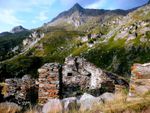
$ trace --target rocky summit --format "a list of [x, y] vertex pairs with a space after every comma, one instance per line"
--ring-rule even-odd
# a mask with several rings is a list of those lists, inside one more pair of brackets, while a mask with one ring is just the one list
[[16, 33], [26, 31], [28, 30], [21, 26], [17, 26], [15, 27], [11, 30], [11, 33]]

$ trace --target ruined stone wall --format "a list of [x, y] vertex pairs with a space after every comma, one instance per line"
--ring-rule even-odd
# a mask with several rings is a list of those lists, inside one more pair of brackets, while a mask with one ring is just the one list
[[21, 78], [10, 78], [5, 80], [5, 82], [7, 89], [6, 87], [6, 91], [5, 98], [6, 96], [6, 101], [14, 102], [20, 105], [26, 105], [31, 103], [35, 103], [37, 99], [38, 95], [37, 96], [38, 87], [35, 83], [35, 79], [33, 79], [29, 76], [31, 75], [26, 75]]
[[132, 73], [131, 77], [130, 86], [129, 97], [139, 97], [144, 94], [150, 91], [150, 63], [146, 63], [148, 64], [134, 64], [131, 69], [131, 75]]
[[122, 85], [126, 85], [126, 82], [119, 78], [119, 77], [109, 73], [104, 72], [103, 70], [97, 67], [93, 64], [87, 61], [86, 59], [78, 57], [67, 57], [63, 66], [63, 72], [62, 70], [63, 78], [63, 95], [67, 97], [70, 96], [75, 96], [80, 95], [85, 92], [87, 92], [93, 94], [94, 96], [98, 96], [102, 93], [106, 92], [114, 92], [115, 90], [115, 84]]
[[109, 73], [107, 73], [101, 69], [97, 67], [93, 64], [87, 61], [83, 58], [77, 57], [67, 57], [63, 66], [59, 66], [61, 65], [57, 63], [48, 63], [43, 66], [38, 70], [39, 74], [39, 94], [38, 92], [39, 99], [39, 103], [41, 104], [45, 103], [48, 99], [57, 98], [64, 98], [68, 97], [79, 96], [86, 92], [87, 92], [95, 96], [99, 96], [101, 94], [105, 92], [114, 92], [115, 90], [115, 84], [128, 86], [126, 85], [129, 85], [123, 80], [119, 78], [119, 77]]
[[60, 94], [61, 90], [60, 86], [61, 84], [61, 75], [60, 70], [61, 72], [61, 66], [57, 63], [50, 63], [46, 64], [39, 69], [38, 68], [39, 76], [39, 87], [38, 98], [39, 104], [42, 104], [48, 101], [48, 99], [55, 98], [60, 98]]

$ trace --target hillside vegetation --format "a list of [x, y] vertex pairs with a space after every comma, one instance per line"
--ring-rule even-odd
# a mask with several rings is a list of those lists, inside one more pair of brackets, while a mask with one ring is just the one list
[[[91, 28], [89, 23], [82, 25], [77, 30], [73, 29], [64, 28], [57, 26], [53, 27], [49, 26], [44, 26], [36, 30], [39, 32], [43, 32], [45, 35], [34, 47], [30, 49], [25, 53], [10, 61], [2, 63], [0, 66], [0, 74], [2, 78], [9, 77], [20, 77], [26, 74], [30, 74], [35, 77], [37, 77], [37, 69], [45, 63], [48, 62], [56, 62], [63, 63], [65, 58], [70, 55], [75, 56], [81, 56], [105, 70], [124, 76], [130, 75], [130, 68], [133, 63], [142, 63], [150, 61], [150, 53], [149, 55], [150, 49], [150, 5], [146, 5], [130, 13], [126, 16], [117, 16], [106, 16], [103, 21], [103, 24], [91, 24], [95, 26], [92, 26]], [[26, 35], [21, 34], [24, 36], [18, 40], [14, 45], [16, 45], [18, 41], [21, 41]], [[83, 37], [88, 37], [88, 41], [83, 41]], [[99, 35], [95, 38], [93, 38], [93, 35]], [[88, 27], [89, 25], [89, 30], [84, 30]], [[91, 35], [89, 38], [89, 33]], [[5, 43], [8, 41], [4, 41]]]

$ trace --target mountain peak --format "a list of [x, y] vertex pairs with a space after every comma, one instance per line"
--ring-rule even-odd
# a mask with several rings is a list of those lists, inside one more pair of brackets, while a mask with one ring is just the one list
[[78, 3], [74, 4], [74, 6], [70, 9], [74, 11], [76, 10], [80, 10], [78, 11], [85, 9], [79, 4]]
[[24, 28], [24, 27], [20, 25], [15, 27], [11, 30], [11, 33], [16, 33], [24, 31], [26, 31], [28, 30]]
[[73, 7], [80, 7], [82, 6], [78, 3], [75, 3]]
[[150, 0], [149, 0], [147, 4], [150, 4]]

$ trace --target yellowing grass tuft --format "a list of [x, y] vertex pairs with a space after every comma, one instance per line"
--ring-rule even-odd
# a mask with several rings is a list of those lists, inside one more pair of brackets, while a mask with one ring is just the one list
[[21, 107], [20, 107], [17, 105], [13, 103], [10, 103], [6, 102], [4, 103], [0, 103], [0, 113], [19, 113], [17, 112], [21, 111]]

